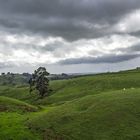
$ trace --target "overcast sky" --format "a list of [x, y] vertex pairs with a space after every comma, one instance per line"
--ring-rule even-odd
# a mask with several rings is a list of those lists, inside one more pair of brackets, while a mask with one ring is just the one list
[[110, 71], [115, 71], [134, 68], [140, 66], [140, 0], [0, 0], [0, 72], [5, 72], [9, 71], [14, 72], [31, 72], [39, 66], [45, 66], [50, 73], [60, 73], [64, 72], [69, 73], [97, 72]]

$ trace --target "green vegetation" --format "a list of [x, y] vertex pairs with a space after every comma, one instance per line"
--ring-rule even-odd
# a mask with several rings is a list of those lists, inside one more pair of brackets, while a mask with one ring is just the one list
[[9, 97], [0, 96], [0, 111], [9, 111], [7, 112], [13, 111], [11, 112], [16, 111], [16, 113], [19, 109], [20, 113], [22, 111], [37, 111], [37, 107], [34, 106], [29, 104], [16, 99], [8, 98]]
[[29, 94], [29, 87], [15, 86], [0, 86], [0, 140], [7, 140], [11, 139], [16, 140], [28, 140], [35, 139], [42, 140], [40, 139], [55, 140], [122, 140], [140, 140], [140, 74], [140, 70], [132, 70], [128, 71], [116, 73], [111, 73], [87, 76], [66, 80], [52, 81], [50, 84], [52, 91], [48, 97], [41, 99], [34, 93]]
[[[68, 102], [60, 106], [54, 108], [50, 111], [46, 113], [43, 113], [33, 118], [29, 121], [29, 125], [33, 130], [39, 129], [41, 133], [41, 131], [46, 130], [46, 135], [51, 139], [59, 136], [69, 140], [73, 139], [80, 140], [109, 140], [115, 139], [119, 140], [140, 139], [140, 107], [139, 109], [140, 101], [140, 89], [132, 91], [126, 90], [128, 91], [119, 91], [111, 92], [95, 95], [90, 95], [74, 101]], [[53, 132], [50, 135], [50, 129]]]
[[33, 90], [37, 90], [39, 94], [42, 98], [46, 95], [48, 95], [49, 91], [49, 81], [47, 77], [49, 74], [46, 70], [46, 68], [44, 67], [40, 67], [36, 70], [35, 71], [32, 75], [32, 76], [29, 81], [30, 87], [30, 94]]
[[27, 83], [31, 75], [27, 73], [20, 74], [16, 74], [8, 72], [7, 74], [3, 73], [0, 75], [0, 85], [13, 85], [11, 86], [16, 85], [27, 85]]

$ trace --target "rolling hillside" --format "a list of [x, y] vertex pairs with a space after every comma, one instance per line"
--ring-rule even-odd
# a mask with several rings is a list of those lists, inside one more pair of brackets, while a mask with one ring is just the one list
[[[49, 97], [45, 97], [44, 99], [39, 99], [36, 93], [28, 94], [28, 87], [23, 86], [9, 86], [11, 87], [3, 86], [0, 87], [0, 120], [2, 120], [0, 123], [0, 139], [3, 140], [10, 140], [8, 139], [19, 140], [25, 139], [29, 140], [33, 139], [44, 140], [127, 140], [140, 140], [140, 74], [140, 70], [133, 70], [129, 71], [115, 73], [110, 73], [87, 76], [72, 79], [64, 80], [51, 81], [50, 86], [53, 91], [50, 93]], [[18, 135], [15, 133], [18, 132]]]

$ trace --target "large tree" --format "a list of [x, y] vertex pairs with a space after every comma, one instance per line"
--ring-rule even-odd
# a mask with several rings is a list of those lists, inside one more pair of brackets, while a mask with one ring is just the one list
[[34, 91], [32, 90], [36, 90], [38, 91], [40, 96], [43, 97], [46, 95], [48, 95], [49, 91], [49, 81], [47, 77], [49, 74], [46, 70], [46, 68], [44, 67], [40, 67], [36, 70], [35, 70], [33, 74], [32, 75], [32, 76], [29, 81], [30, 87], [30, 92]]

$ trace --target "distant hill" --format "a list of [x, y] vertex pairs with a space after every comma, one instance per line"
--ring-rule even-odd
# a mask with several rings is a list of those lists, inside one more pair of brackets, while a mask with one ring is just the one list
[[[17, 73], [13, 73], [7, 72], [9, 73], [4, 74], [6, 73], [2, 73], [0, 76], [0, 85], [24, 85], [28, 84], [29, 79], [33, 76], [32, 75], [28, 73], [19, 74]], [[81, 74], [83, 73], [79, 74], [81, 73], [69, 74], [63, 73], [61, 74], [50, 74], [48, 77], [49, 80], [58, 80], [69, 79], [79, 77], [85, 75], [92, 75], [90, 74]]]
[[[24, 74], [13, 73], [7, 72], [9, 73], [4, 74], [6, 73], [2, 73], [0, 76], [0, 85], [27, 85], [29, 80], [32, 76], [30, 73], [22, 73]], [[132, 73], [137, 72], [139, 72], [140, 71], [140, 67], [138, 67], [135, 69], [129, 70], [117, 72], [113, 72], [101, 73], [72, 73], [66, 74], [68, 73], [56, 74], [50, 74], [48, 77], [49, 80], [60, 80], [69, 79], [81, 77], [86, 76], [100, 75], [103, 74], [112, 74], [110, 73], [114, 74], [123, 73], [130, 72], [128, 73], [134, 72]]]
[[0, 75], [0, 85], [22, 85], [27, 84], [31, 76], [31, 74], [27, 73], [20, 74], [16, 74], [8, 72], [7, 74], [3, 73]]

